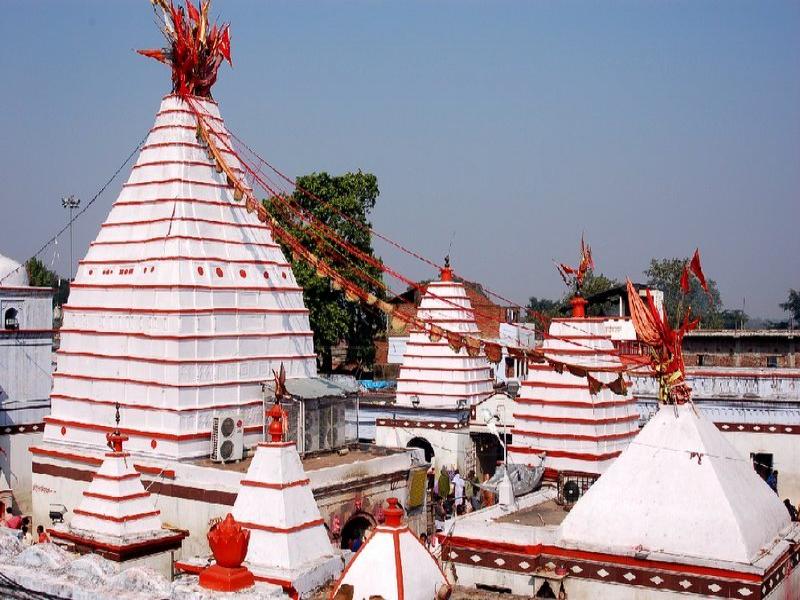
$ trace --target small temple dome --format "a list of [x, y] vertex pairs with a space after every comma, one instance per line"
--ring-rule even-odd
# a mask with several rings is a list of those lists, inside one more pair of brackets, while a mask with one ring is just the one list
[[663, 406], [619, 457], [575, 505], [562, 523], [560, 533], [562, 543], [586, 550], [642, 550], [647, 552], [749, 564], [774, 544], [783, 529], [790, 524], [788, 512], [778, 497], [757, 474], [750, 463], [739, 454], [712, 422], [690, 404]]
[[0, 254], [0, 287], [25, 287], [29, 286], [29, 281], [26, 269], [23, 265], [4, 255]]
[[352, 600], [366, 600], [375, 596], [390, 600], [432, 600], [437, 597], [446, 598], [449, 594], [449, 585], [436, 560], [419, 540], [402, 521], [403, 510], [397, 506], [397, 498], [388, 498], [389, 507], [385, 511], [386, 524], [376, 527], [372, 534], [351, 560], [333, 590], [332, 599], [345, 584], [353, 587]]

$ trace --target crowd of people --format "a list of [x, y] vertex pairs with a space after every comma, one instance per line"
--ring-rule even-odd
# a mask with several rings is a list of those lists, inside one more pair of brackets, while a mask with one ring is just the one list
[[6, 528], [18, 531], [18, 536], [24, 545], [29, 546], [36, 544], [50, 542], [50, 538], [42, 525], [37, 525], [35, 536], [32, 530], [32, 526], [30, 517], [14, 514], [13, 509], [8, 507], [2, 519], [1, 525]]
[[[437, 528], [443, 527], [445, 521], [455, 516], [459, 516], [492, 505], [496, 502], [494, 493], [487, 489], [481, 488], [478, 479], [474, 470], [470, 470], [464, 478], [456, 467], [450, 468], [443, 467], [437, 472], [432, 468], [429, 472], [428, 483], [433, 503], [434, 521]], [[484, 482], [490, 478], [487, 473], [484, 477]]]

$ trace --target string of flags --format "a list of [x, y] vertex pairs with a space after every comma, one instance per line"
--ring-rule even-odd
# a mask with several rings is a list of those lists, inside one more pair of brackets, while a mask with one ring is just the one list
[[[625, 367], [621, 365], [582, 367], [553, 359], [540, 349], [522, 347], [486, 340], [474, 335], [451, 331], [417, 317], [382, 299], [342, 276], [324, 259], [314, 254], [278, 222], [262, 203], [257, 200], [251, 190], [225, 160], [223, 154], [214, 141], [217, 134], [210, 129], [189, 95], [183, 95], [184, 99], [194, 112], [197, 120], [197, 139], [207, 150], [209, 157], [215, 164], [218, 172], [225, 174], [228, 185], [233, 188], [235, 201], [244, 201], [244, 206], [249, 213], [255, 213], [260, 222], [269, 224], [276, 237], [297, 257], [313, 268], [318, 276], [328, 279], [334, 289], [343, 291], [346, 300], [350, 302], [361, 302], [374, 307], [382, 312], [395, 323], [401, 323], [426, 334], [432, 342], [437, 343], [444, 339], [454, 352], [465, 350], [469, 357], [478, 357], [483, 353], [489, 361], [496, 364], [502, 360], [504, 348], [509, 356], [528, 362], [550, 364], [557, 372], [562, 373], [566, 370], [573, 375], [587, 379], [591, 394], [597, 394], [604, 388], [621, 395], [627, 394], [627, 383], [624, 377]], [[615, 372], [619, 375], [607, 384], [593, 376], [593, 372]]]

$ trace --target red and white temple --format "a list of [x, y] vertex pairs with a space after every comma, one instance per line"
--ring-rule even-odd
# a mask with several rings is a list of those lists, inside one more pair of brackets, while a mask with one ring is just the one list
[[116, 561], [129, 564], [133, 560], [159, 570], [167, 576], [172, 572], [172, 552], [179, 549], [188, 532], [164, 528], [159, 510], [155, 506], [150, 492], [145, 489], [128, 452], [124, 451], [122, 443], [129, 439], [117, 429], [106, 437], [113, 451], [106, 453], [103, 461], [83, 495], [80, 505], [74, 509], [72, 518], [68, 525], [58, 525], [49, 530], [50, 535], [55, 539], [72, 547], [82, 553], [94, 552]]
[[[283, 441], [282, 410], [278, 404], [274, 404], [269, 413], [272, 420], [269, 429], [270, 441], [259, 443], [246, 474], [241, 480], [241, 486], [231, 512], [233, 518], [241, 527], [250, 531], [248, 545], [244, 564], [258, 581], [279, 585], [293, 597], [305, 597], [334, 579], [342, 570], [342, 560], [339, 552], [332, 546], [295, 443]], [[192, 559], [177, 564], [178, 568], [188, 572], [198, 572], [198, 565], [205, 561]]]
[[332, 590], [331, 599], [341, 592], [341, 596], [356, 599], [378, 597], [388, 600], [432, 600], [436, 598], [446, 599], [449, 595], [450, 587], [442, 570], [437, 561], [419, 539], [402, 521], [403, 511], [396, 498], [389, 498], [385, 514], [385, 523], [376, 527], [369, 537], [353, 558]]
[[411, 331], [404, 355], [397, 382], [396, 405], [424, 409], [455, 409], [460, 403], [468, 408], [480, 402], [491, 394], [493, 385], [490, 366], [482, 350], [476, 349], [470, 353], [468, 348], [463, 347], [456, 351], [449, 345], [446, 331], [480, 337], [475, 315], [463, 283], [454, 280], [452, 270], [447, 266], [441, 271], [439, 280], [429, 283], [417, 309], [416, 318], [444, 331], [440, 339], [432, 339], [430, 332], [417, 329]]
[[[635, 399], [622, 385], [614, 392], [606, 384], [620, 382], [624, 368], [610, 338], [605, 332], [604, 319], [578, 316], [553, 320], [542, 347], [548, 362], [529, 364], [529, 372], [513, 402], [513, 444], [509, 446], [509, 460], [517, 463], [538, 464], [537, 454], [546, 453], [547, 476], [551, 477], [561, 471], [601, 474], [628, 445], [638, 432], [639, 414]], [[593, 391], [587, 373], [603, 385]], [[581, 372], [576, 375], [569, 371], [577, 367]]]
[[[153, 126], [129, 178], [78, 269], [65, 310], [52, 393], [52, 413], [46, 420], [44, 441], [51, 444], [102, 448], [113, 419], [114, 403], [119, 400], [131, 451], [176, 459], [207, 454], [213, 417], [217, 411], [234, 412], [243, 423], [246, 446], [253, 446], [263, 434], [261, 383], [284, 363], [289, 378], [315, 376], [316, 370], [312, 336], [300, 286], [268, 227], [248, 213], [197, 138], [197, 118], [188, 104], [176, 94], [164, 97]], [[206, 121], [220, 141], [231, 144], [216, 101], [195, 96], [192, 103], [207, 114]], [[241, 172], [236, 155], [225, 153], [228, 163]]]

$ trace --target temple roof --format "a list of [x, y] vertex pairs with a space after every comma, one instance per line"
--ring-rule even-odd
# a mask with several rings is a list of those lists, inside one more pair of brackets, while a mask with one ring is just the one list
[[742, 457], [711, 422], [690, 404], [663, 406], [628, 447], [575, 505], [561, 526], [560, 537], [564, 544], [581, 548], [631, 552], [637, 550], [704, 559], [750, 564], [756, 560], [764, 549], [769, 549], [789, 522], [788, 514], [779, 498], [755, 472], [749, 460]]
[[353, 600], [359, 600], [378, 596], [388, 600], [433, 600], [441, 588], [448, 585], [445, 577], [436, 560], [417, 537], [401, 521], [402, 509], [397, 508], [397, 499], [390, 497], [386, 515], [386, 524], [377, 527], [352, 559], [334, 588], [332, 598], [343, 584], [353, 586]]

